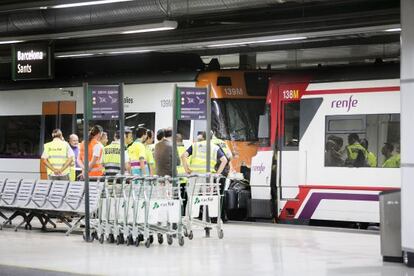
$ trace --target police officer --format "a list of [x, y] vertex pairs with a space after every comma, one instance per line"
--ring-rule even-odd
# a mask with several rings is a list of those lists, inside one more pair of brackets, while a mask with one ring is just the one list
[[360, 144], [360, 140], [358, 134], [354, 133], [350, 133], [348, 137], [348, 146], [346, 146], [347, 157], [346, 164], [356, 167], [362, 167], [367, 165], [367, 156], [368, 154], [366, 149]]
[[367, 161], [369, 166], [372, 167], [376, 167], [377, 165], [377, 159], [376, 155], [372, 152], [370, 152], [368, 148], [369, 144], [367, 139], [362, 139], [360, 143], [366, 150], [367, 152]]
[[[116, 131], [114, 136], [114, 140], [109, 146], [104, 147], [103, 154], [103, 162], [105, 170], [105, 176], [113, 176], [120, 173], [121, 169], [121, 154], [120, 135], [120, 131]], [[125, 150], [125, 171], [128, 172], [130, 171], [130, 165], [129, 158], [127, 150]], [[125, 133], [132, 132], [128, 129], [125, 129]]]
[[60, 129], [55, 129], [52, 133], [53, 140], [50, 142], [45, 144], [43, 153], [41, 157], [43, 161], [47, 168], [48, 179], [53, 180], [69, 180], [70, 167], [74, 159], [74, 155], [73, 151], [67, 142], [64, 141], [62, 133]]
[[[184, 169], [187, 174], [191, 174], [192, 172], [199, 173], [206, 173], [207, 157], [207, 151], [206, 132], [202, 132], [199, 138], [201, 141], [196, 142], [191, 146], [182, 154], [181, 158]], [[212, 172], [216, 172], [218, 174], [222, 173], [227, 163], [227, 159], [224, 154], [222, 150], [211, 142], [210, 163], [210, 168]], [[217, 161], [221, 162], [220, 166], [216, 169], [215, 166]], [[191, 157], [190, 162], [188, 162], [188, 157]]]
[[381, 151], [385, 158], [385, 160], [382, 166], [384, 168], [399, 168], [400, 166], [400, 155], [398, 151], [397, 154], [393, 155], [392, 153], [394, 150], [394, 146], [390, 143], [385, 143]]
[[130, 160], [131, 166], [131, 174], [143, 176], [144, 175], [149, 175], [149, 171], [147, 166], [146, 157], [146, 151], [145, 146], [143, 143], [146, 139], [146, 132], [147, 130], [145, 128], [139, 127], [136, 132], [136, 139], [131, 146], [128, 147], [128, 152]]
[[[177, 148], [178, 156], [182, 156], [186, 150], [184, 145], [183, 142], [183, 138], [181, 134], [179, 133], [177, 133], [176, 136]], [[182, 163], [181, 164], [177, 166], [177, 173], [178, 175], [182, 175], [185, 174], [185, 171], [183, 166]]]
[[[232, 160], [233, 156], [232, 152], [231, 151], [228, 147], [226, 143], [222, 140], [216, 137], [216, 136], [212, 131], [212, 139], [211, 141], [212, 143], [220, 148], [224, 154], [227, 160], [227, 163], [222, 173], [223, 175], [227, 177], [229, 173], [230, 169], [230, 161]], [[217, 170], [221, 163], [218, 159], [218, 161], [216, 164], [216, 168]], [[224, 179], [221, 180], [225, 181]]]

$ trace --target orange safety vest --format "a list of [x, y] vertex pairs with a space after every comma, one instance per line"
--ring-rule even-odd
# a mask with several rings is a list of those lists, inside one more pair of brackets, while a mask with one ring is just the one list
[[[102, 176], [104, 173], [104, 168], [102, 162], [102, 150], [101, 148], [99, 155], [99, 157], [97, 163], [91, 168], [90, 166], [88, 175], [91, 176]], [[89, 164], [92, 160], [93, 156], [93, 150], [96, 144], [100, 143], [97, 139], [93, 139], [89, 142], [88, 147], [88, 156]], [[80, 152], [79, 150], [80, 159], [84, 162], [84, 142], [82, 142], [79, 147]]]

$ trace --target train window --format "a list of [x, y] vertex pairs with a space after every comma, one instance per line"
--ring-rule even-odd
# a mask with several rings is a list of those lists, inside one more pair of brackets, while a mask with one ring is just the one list
[[232, 82], [231, 77], [218, 77], [217, 80], [217, 86], [232, 86]]
[[41, 121], [41, 115], [34, 116], [4, 116], [0, 117], [0, 158], [39, 158], [40, 155], [39, 150], [40, 137]]
[[263, 72], [256, 73], [258, 72], [247, 72], [244, 74], [245, 78], [245, 84], [248, 96], [266, 96], [268, 91], [268, 85], [271, 74]]
[[300, 115], [300, 102], [292, 102], [288, 103], [284, 103], [284, 146], [287, 147], [298, 147], [299, 143], [299, 133], [300, 119], [299, 121]]
[[235, 99], [233, 100], [212, 100], [212, 128], [216, 133], [217, 137], [224, 140], [241, 141], [257, 141], [259, 118], [263, 112], [265, 105], [265, 100], [243, 100]]
[[325, 148], [325, 166], [334, 167], [366, 167], [389, 168], [396, 168], [400, 167], [400, 114], [373, 114], [371, 115], [326, 116], [326, 123]]

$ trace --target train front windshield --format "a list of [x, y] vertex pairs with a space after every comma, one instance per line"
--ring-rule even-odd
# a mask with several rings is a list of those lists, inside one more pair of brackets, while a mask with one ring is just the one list
[[231, 100], [228, 99], [224, 100], [212, 100], [212, 128], [216, 133], [217, 137], [224, 140], [239, 141], [258, 141], [258, 132], [259, 116], [263, 114], [265, 103], [265, 99], [233, 99]]

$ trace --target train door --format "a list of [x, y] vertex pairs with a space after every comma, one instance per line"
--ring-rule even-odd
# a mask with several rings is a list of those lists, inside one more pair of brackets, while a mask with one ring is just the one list
[[[280, 85], [278, 90], [279, 94], [279, 98], [277, 118], [277, 148], [276, 146], [278, 164], [276, 180], [278, 193], [278, 206], [282, 206], [285, 201], [295, 199], [298, 193], [299, 189], [300, 174], [299, 173], [299, 152], [300, 102], [300, 98], [307, 84], [298, 84], [292, 84]], [[293, 209], [291, 215], [288, 210], [287, 217], [295, 215]]]
[[[43, 102], [42, 105], [41, 130], [41, 136], [40, 145], [42, 149], [41, 151], [43, 152], [43, 145], [48, 142], [52, 140], [51, 134], [53, 130], [57, 128], [61, 129], [61, 130], [66, 140], [70, 134], [76, 132], [76, 101], [56, 101], [54, 102]], [[41, 179], [47, 179], [46, 168], [42, 161], [40, 163], [40, 167]]]

